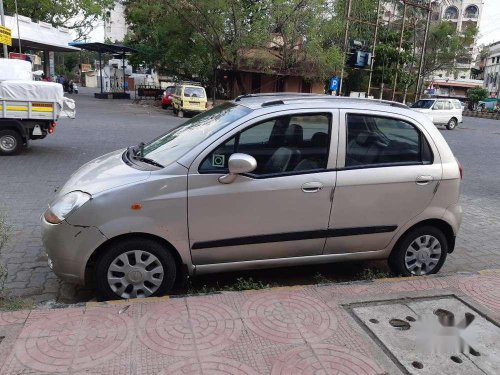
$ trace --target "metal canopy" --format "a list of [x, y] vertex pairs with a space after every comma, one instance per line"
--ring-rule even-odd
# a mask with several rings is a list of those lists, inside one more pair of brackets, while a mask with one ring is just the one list
[[91, 51], [98, 52], [99, 56], [100, 85], [100, 94], [95, 94], [96, 97], [101, 98], [107, 97], [103, 92], [102, 62], [102, 53], [120, 54], [122, 58], [122, 64], [124, 84], [123, 91], [125, 96], [125, 65], [124, 61], [126, 52], [127, 53], [137, 52], [137, 50], [127, 46], [118, 44], [110, 44], [98, 42], [73, 42], [69, 45], [82, 49]]
[[71, 42], [70, 45], [76, 47], [87, 50], [101, 53], [122, 54], [129, 52], [129, 53], [134, 52], [138, 51], [130, 47], [124, 45], [114, 44], [109, 44], [98, 42]]

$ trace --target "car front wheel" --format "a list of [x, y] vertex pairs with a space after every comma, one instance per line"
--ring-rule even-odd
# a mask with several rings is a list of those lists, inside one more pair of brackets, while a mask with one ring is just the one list
[[434, 274], [438, 272], [445, 262], [448, 251], [448, 244], [446, 238], [440, 229], [430, 226], [421, 226], [410, 231], [397, 243], [390, 256], [388, 262], [391, 269], [395, 274], [406, 276]]
[[124, 240], [112, 245], [101, 257], [98, 261], [96, 271], [96, 285], [100, 296], [106, 299], [118, 299], [141, 298], [163, 295], [171, 290], [176, 278], [176, 265], [175, 260], [169, 250], [156, 241], [142, 238], [133, 238]]

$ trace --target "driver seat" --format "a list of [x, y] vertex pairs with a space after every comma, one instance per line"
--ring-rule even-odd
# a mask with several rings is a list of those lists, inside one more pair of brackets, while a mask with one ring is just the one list
[[303, 130], [302, 126], [295, 124], [291, 124], [285, 132], [284, 140], [285, 145], [277, 149], [266, 163], [264, 169], [264, 173], [281, 173], [286, 171], [293, 170], [300, 160], [301, 156], [299, 148], [303, 142]]

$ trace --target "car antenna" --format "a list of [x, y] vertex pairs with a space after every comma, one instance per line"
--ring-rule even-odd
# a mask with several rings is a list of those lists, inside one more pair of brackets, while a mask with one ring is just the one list
[[140, 156], [143, 157], [144, 157], [144, 148], [145, 144], [144, 142], [140, 142], [139, 146]]

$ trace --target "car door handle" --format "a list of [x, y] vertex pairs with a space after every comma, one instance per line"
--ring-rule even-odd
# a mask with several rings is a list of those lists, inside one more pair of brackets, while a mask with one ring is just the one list
[[434, 179], [432, 176], [428, 175], [421, 175], [423, 176], [418, 176], [415, 181], [417, 185], [426, 185], [433, 181]]
[[311, 193], [318, 192], [323, 189], [323, 184], [319, 182], [307, 182], [309, 183], [304, 183], [301, 187], [302, 191], [306, 193]]

